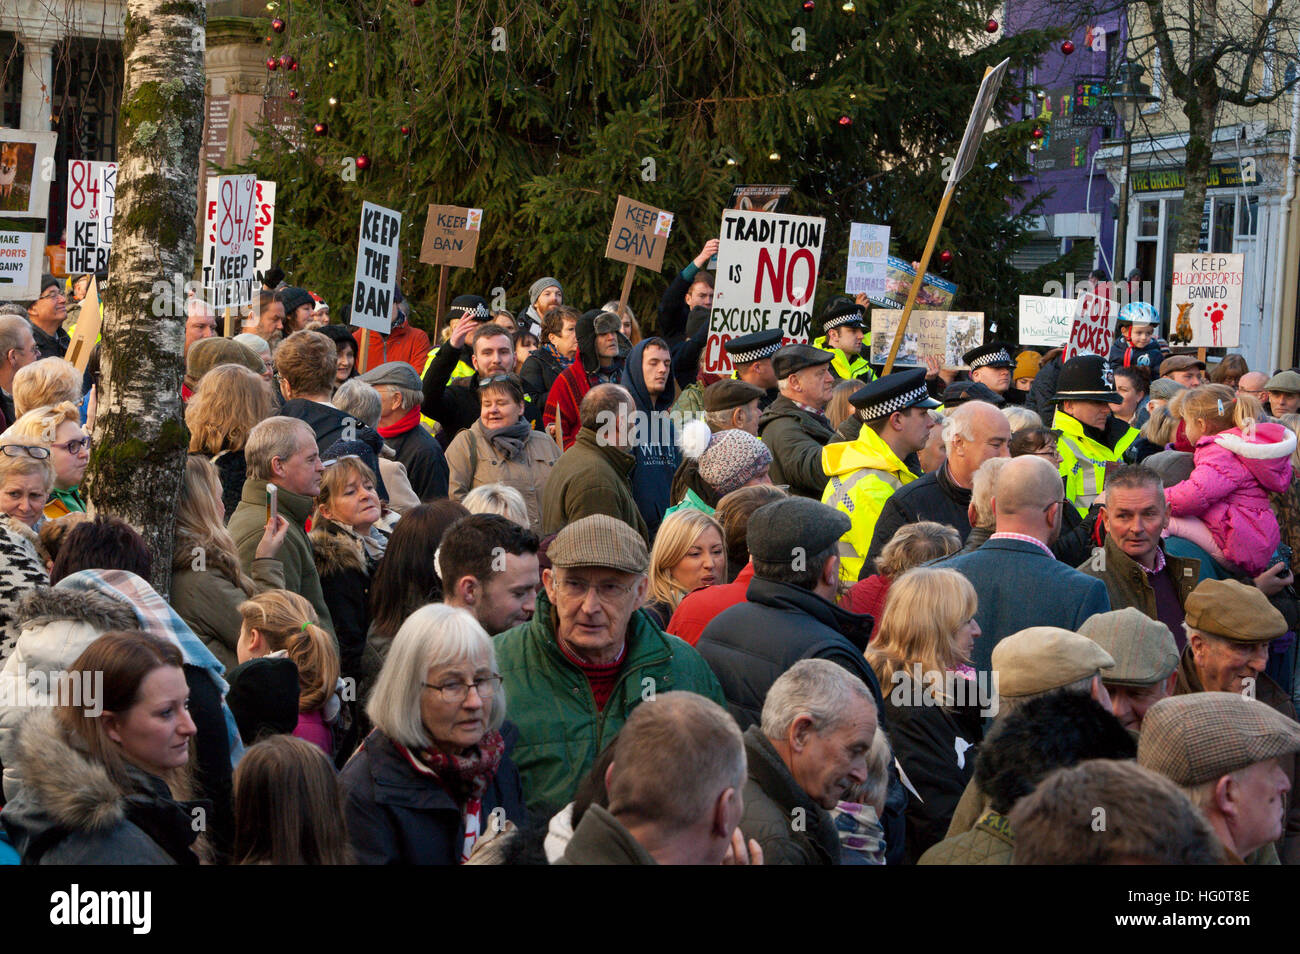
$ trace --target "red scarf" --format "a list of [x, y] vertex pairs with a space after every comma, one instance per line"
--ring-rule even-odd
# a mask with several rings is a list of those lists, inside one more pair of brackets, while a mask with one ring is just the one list
[[420, 424], [421, 408], [418, 405], [395, 423], [387, 426], [378, 426], [377, 430], [380, 436], [384, 438], [394, 437], [408, 432]]

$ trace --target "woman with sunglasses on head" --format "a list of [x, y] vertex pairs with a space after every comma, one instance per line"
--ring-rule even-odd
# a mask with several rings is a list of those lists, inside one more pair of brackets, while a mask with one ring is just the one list
[[50, 450], [50, 460], [55, 476], [50, 498], [43, 511], [46, 518], [54, 519], [73, 512], [86, 512], [86, 504], [78, 486], [88, 466], [90, 453], [90, 438], [81, 427], [79, 410], [70, 401], [39, 407], [25, 413], [0, 437], [0, 442], [25, 439], [29, 443], [37, 443]]
[[47, 448], [17, 439], [0, 444], [0, 581], [0, 663], [9, 656], [16, 642], [20, 629], [15, 612], [21, 597], [40, 586], [48, 586], [50, 561], [35, 531], [54, 478]]

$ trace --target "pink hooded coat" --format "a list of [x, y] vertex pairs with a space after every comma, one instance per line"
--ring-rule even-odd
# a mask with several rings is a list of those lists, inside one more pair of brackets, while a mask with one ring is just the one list
[[1249, 438], [1238, 427], [1198, 439], [1194, 449], [1194, 470], [1189, 478], [1165, 490], [1172, 517], [1200, 517], [1226, 557], [1255, 576], [1267, 569], [1280, 541], [1280, 528], [1270, 505], [1269, 492], [1285, 492], [1292, 479], [1291, 456], [1296, 447], [1296, 435], [1277, 423], [1259, 423]]

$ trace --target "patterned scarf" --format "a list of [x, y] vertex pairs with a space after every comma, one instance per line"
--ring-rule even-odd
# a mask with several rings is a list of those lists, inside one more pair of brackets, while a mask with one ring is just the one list
[[566, 358], [558, 352], [549, 341], [542, 345], [540, 350], [548, 354], [556, 360], [562, 370], [567, 368], [572, 363], [573, 359]]
[[489, 730], [469, 753], [461, 756], [454, 756], [431, 747], [410, 751], [398, 746], [417, 770], [434, 778], [462, 808], [464, 832], [459, 858], [461, 864], [468, 860], [482, 831], [482, 798], [497, 770], [504, 752], [504, 740], [497, 730]]

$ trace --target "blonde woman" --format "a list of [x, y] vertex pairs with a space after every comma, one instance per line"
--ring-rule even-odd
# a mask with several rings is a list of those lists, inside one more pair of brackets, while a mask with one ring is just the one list
[[919, 566], [902, 574], [890, 587], [875, 634], [865, 654], [880, 683], [890, 738], [897, 758], [919, 797], [910, 799], [906, 811], [908, 859], [913, 863], [925, 850], [945, 837], [951, 818], [974, 769], [975, 747], [982, 738], [981, 709], [991, 702], [970, 666], [971, 652], [981, 630], [974, 618], [979, 604], [972, 584], [957, 571]]
[[642, 610], [663, 630], [667, 625], [678, 605], [687, 594], [700, 588], [726, 582], [727, 576], [726, 542], [721, 524], [711, 515], [697, 510], [679, 510], [667, 516], [659, 528], [651, 554], [648, 592]]
[[18, 416], [39, 407], [67, 402], [78, 404], [81, 399], [82, 376], [75, 366], [61, 357], [42, 358], [16, 371], [13, 380], [13, 396], [15, 412]]
[[252, 428], [272, 413], [272, 397], [269, 385], [261, 376], [240, 365], [220, 365], [205, 374], [185, 410], [185, 422], [191, 434], [189, 452], [206, 455], [216, 467], [220, 481], [224, 517], [227, 522], [238, 504], [247, 473], [244, 448]]
[[831, 397], [826, 408], [826, 416], [832, 427], [837, 430], [844, 421], [854, 415], [854, 409], [849, 400], [853, 394], [865, 385], [857, 379], [851, 378], [837, 381], [833, 387]]
[[55, 480], [47, 503], [43, 512], [46, 519], [54, 519], [73, 512], [86, 512], [86, 503], [78, 487], [88, 465], [90, 453], [90, 437], [82, 430], [78, 407], [70, 401], [39, 407], [25, 413], [0, 437], [0, 442], [12, 439], [36, 443], [49, 450], [51, 464], [55, 473]]
[[52, 562], [34, 529], [42, 514], [54, 477], [46, 448], [35, 444], [10, 441], [0, 445], [0, 663], [11, 654], [20, 630], [16, 616], [17, 603], [25, 594], [49, 583], [48, 569]]
[[465, 495], [461, 502], [471, 514], [493, 514], [502, 516], [523, 527], [532, 529], [526, 504], [522, 494], [513, 487], [498, 483], [479, 485]]
[[251, 579], [242, 571], [237, 550], [224, 524], [220, 484], [215, 466], [201, 454], [188, 456], [178, 505], [170, 596], [172, 607], [228, 670], [236, 665], [238, 644], [242, 623], [238, 605], [260, 591], [284, 588], [283, 568], [277, 556], [288, 531], [288, 520], [278, 513], [268, 524], [253, 560]]
[[287, 657], [297, 665], [299, 682], [299, 722], [292, 734], [315, 744], [331, 757], [336, 753], [335, 731], [342, 732], [345, 727], [341, 718], [343, 711], [340, 693], [339, 658], [332, 636], [321, 626], [312, 605], [303, 597], [285, 590], [268, 590], [240, 604], [238, 610], [242, 618], [237, 654], [239, 663], [268, 656]]

